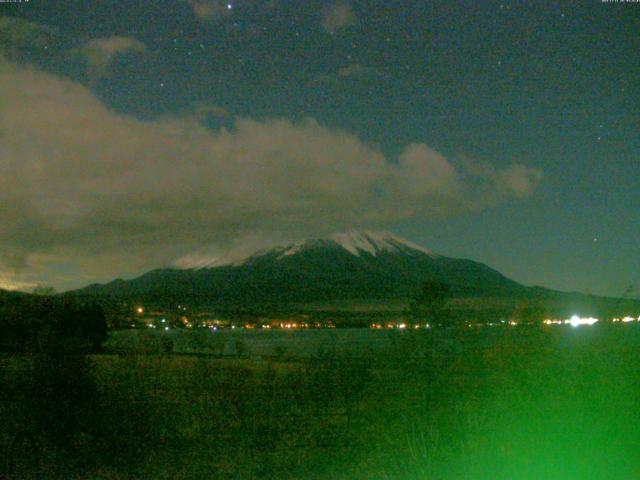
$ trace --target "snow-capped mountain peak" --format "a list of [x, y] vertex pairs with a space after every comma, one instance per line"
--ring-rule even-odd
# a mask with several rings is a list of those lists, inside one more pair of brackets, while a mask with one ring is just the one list
[[428, 255], [434, 255], [431, 251], [389, 232], [380, 232], [351, 230], [347, 232], [335, 233], [328, 238], [354, 255], [359, 256], [361, 252], [365, 252], [375, 256], [381, 251], [394, 252], [400, 251], [408, 249], [419, 251]]
[[375, 257], [383, 252], [393, 253], [417, 251], [430, 256], [436, 257], [431, 251], [389, 232], [377, 232], [365, 230], [350, 230], [350, 231], [335, 233], [323, 238], [301, 241], [267, 250], [258, 251], [240, 263], [245, 263], [246, 260], [259, 258], [265, 255], [276, 254], [277, 259], [283, 259], [313, 248], [321, 246], [327, 246], [340, 248], [357, 257], [364, 253]]
[[188, 255], [175, 262], [175, 266], [184, 269], [192, 269], [213, 268], [223, 266], [239, 266], [251, 264], [266, 258], [281, 260], [315, 248], [321, 248], [326, 247], [343, 249], [353, 256], [359, 257], [363, 254], [377, 256], [382, 253], [404, 253], [414, 254], [418, 252], [434, 257], [438, 256], [427, 249], [402, 238], [390, 232], [380, 232], [365, 230], [352, 230], [344, 232], [335, 233], [323, 238], [319, 238], [283, 244], [270, 248], [262, 248], [249, 255], [241, 255], [237, 252], [230, 252], [224, 255], [215, 256], [199, 255]]
[[365, 230], [352, 230], [348, 231], [335, 233], [323, 238], [312, 239], [293, 243], [267, 250], [262, 250], [252, 255], [239, 263], [244, 263], [250, 259], [254, 260], [263, 256], [276, 253], [276, 259], [283, 259], [314, 248], [322, 247], [339, 248], [356, 257], [366, 254], [375, 257], [382, 253], [405, 253], [413, 254], [417, 252], [434, 257], [438, 256], [427, 249], [389, 232], [380, 232]]
[[236, 305], [263, 302], [271, 303], [330, 302], [338, 300], [355, 300], [406, 299], [415, 293], [416, 288], [426, 281], [444, 281], [463, 292], [494, 295], [498, 292], [522, 292], [523, 287], [485, 265], [468, 260], [449, 258], [435, 254], [392, 233], [354, 230], [299, 242], [275, 243], [263, 243], [263, 248], [256, 251], [256, 242], [248, 242], [228, 252], [213, 249], [184, 257], [171, 268], [156, 269], [130, 281], [87, 287], [84, 292], [129, 295], [137, 298], [146, 293], [157, 299], [159, 295], [174, 297], [184, 296], [217, 305]]

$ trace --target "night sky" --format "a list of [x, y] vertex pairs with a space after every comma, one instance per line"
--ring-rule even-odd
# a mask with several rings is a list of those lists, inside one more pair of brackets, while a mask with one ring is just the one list
[[76, 1], [33, 1], [0, 4], [0, 287], [28, 289], [39, 283], [61, 290], [133, 275], [194, 255], [212, 255], [354, 228], [387, 229], [442, 254], [482, 261], [523, 284], [619, 296], [631, 287], [632, 296], [640, 296], [640, 3], [513, 1], [350, 1], [338, 2], [266, 0]]

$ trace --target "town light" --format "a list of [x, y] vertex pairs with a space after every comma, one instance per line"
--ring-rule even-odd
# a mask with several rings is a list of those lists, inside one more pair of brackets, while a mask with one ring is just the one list
[[577, 327], [583, 325], [592, 325], [599, 321], [598, 320], [597, 318], [590, 317], [582, 318], [577, 315], [575, 315], [570, 318], [571, 319], [565, 320], [565, 324], [569, 324], [573, 327]]

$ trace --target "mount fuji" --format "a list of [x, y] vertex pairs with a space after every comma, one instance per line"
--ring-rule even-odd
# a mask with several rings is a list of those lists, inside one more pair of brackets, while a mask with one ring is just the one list
[[470, 260], [445, 257], [388, 232], [350, 231], [319, 238], [285, 244], [257, 251], [247, 257], [231, 259], [199, 259], [191, 264], [183, 262], [177, 267], [156, 269], [131, 280], [118, 280], [105, 284], [94, 284], [72, 293], [79, 295], [91, 295], [135, 298], [167, 303], [175, 300], [199, 304], [222, 305], [266, 303], [273, 304], [324, 302], [343, 300], [387, 300], [408, 298], [424, 281], [439, 281], [449, 284], [455, 296], [510, 296], [525, 292], [527, 288], [513, 281], [486, 265]]

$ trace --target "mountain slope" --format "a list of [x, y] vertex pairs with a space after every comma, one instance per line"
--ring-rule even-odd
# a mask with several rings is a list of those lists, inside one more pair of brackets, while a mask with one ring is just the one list
[[488, 295], [510, 295], [522, 292], [525, 288], [485, 265], [472, 261], [441, 256], [392, 234], [364, 231], [354, 231], [333, 235], [329, 237], [288, 244], [257, 252], [245, 258], [231, 262], [217, 260], [204, 268], [168, 268], [154, 270], [130, 281], [118, 280], [102, 285], [92, 285], [73, 293], [88, 295], [105, 295], [144, 298], [169, 301], [175, 299], [200, 303], [229, 304], [261, 302], [276, 303], [326, 301], [353, 299], [363, 300], [407, 298], [423, 281], [434, 280], [448, 283], [456, 294], [465, 296]]

